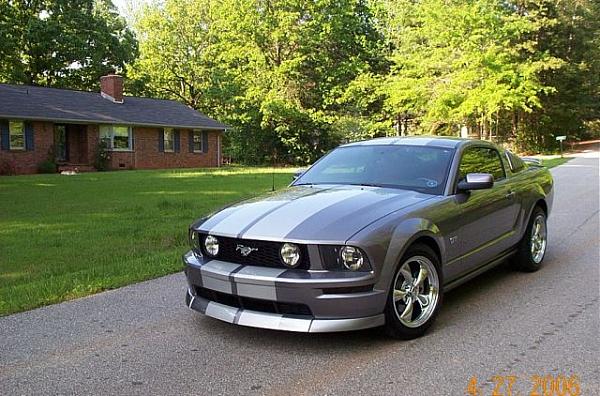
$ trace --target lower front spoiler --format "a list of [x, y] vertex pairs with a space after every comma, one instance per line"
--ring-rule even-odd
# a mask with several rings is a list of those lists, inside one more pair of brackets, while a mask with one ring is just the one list
[[244, 326], [277, 330], [315, 333], [349, 331], [371, 328], [380, 326], [384, 324], [384, 314], [367, 317], [344, 319], [315, 319], [311, 316], [293, 315], [286, 315], [249, 310], [233, 307], [208, 300], [202, 297], [193, 295], [189, 289], [186, 294], [186, 304], [192, 309], [206, 315], [226, 322]]

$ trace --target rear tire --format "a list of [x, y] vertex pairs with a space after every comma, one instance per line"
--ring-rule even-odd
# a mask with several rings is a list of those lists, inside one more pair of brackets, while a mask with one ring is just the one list
[[440, 261], [436, 254], [429, 246], [422, 244], [415, 244], [409, 248], [395, 270], [385, 309], [385, 333], [393, 338], [404, 339], [411, 339], [422, 336], [432, 324], [437, 316], [442, 303], [443, 295], [442, 289], [443, 281]]
[[547, 246], [547, 233], [546, 214], [541, 207], [536, 206], [532, 213], [524, 235], [518, 246], [518, 251], [512, 261], [514, 268], [520, 271], [529, 272], [534, 272], [540, 269], [544, 258]]

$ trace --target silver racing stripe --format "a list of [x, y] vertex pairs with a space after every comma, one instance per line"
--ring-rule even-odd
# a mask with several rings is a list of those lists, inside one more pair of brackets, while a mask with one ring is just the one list
[[319, 191], [308, 187], [294, 187], [276, 193], [269, 196], [257, 198], [241, 202], [226, 208], [212, 216], [200, 225], [200, 230], [207, 231], [225, 236], [238, 237], [241, 231], [239, 226], [246, 227], [253, 223], [267, 214], [292, 201], [315, 193]]
[[333, 188], [332, 189], [322, 190], [317, 194], [306, 196], [301, 199], [291, 201], [286, 205], [272, 212], [267, 216], [263, 218], [247, 230], [242, 237], [251, 239], [254, 236], [260, 236], [261, 239], [270, 239], [281, 240], [303, 221], [310, 216], [326, 208], [336, 204], [342, 201], [364, 193], [360, 188]]
[[238, 295], [243, 296], [274, 301], [278, 301], [277, 291], [275, 279], [287, 270], [283, 269], [262, 267], [250, 266], [243, 268], [239, 271], [233, 274], [233, 280]]
[[205, 313], [207, 315], [221, 320], [230, 323], [234, 323], [237, 315], [240, 309], [233, 307], [228, 306], [213, 302], [210, 302], [207, 307]]
[[[287, 204], [292, 201], [283, 201], [280, 205], [276, 206], [265, 212], [252, 221], [240, 230], [237, 237], [242, 239], [243, 234], [261, 220], [269, 215], [276, 210]], [[314, 191], [307, 191], [303, 194], [295, 197], [294, 199], [298, 199], [301, 197], [317, 194], [326, 189], [310, 189]], [[302, 186], [302, 190], [306, 190], [306, 188]]]
[[230, 274], [237, 270], [241, 265], [216, 260], [212, 260], [200, 267], [203, 287], [229, 294], [234, 294], [233, 285], [229, 278]]
[[[282, 201], [264, 201], [238, 205], [226, 217], [225, 217], [208, 229], [210, 232], [218, 235], [234, 237], [238, 236], [241, 226], [254, 222], [258, 218], [265, 212], [269, 212], [275, 208], [281, 207], [286, 202]], [[203, 224], [202, 228], [208, 228], [211, 224]]]
[[205, 231], [209, 230], [215, 226], [224, 219], [234, 213], [238, 210], [237, 206], [231, 206], [222, 209], [218, 212], [213, 214], [209, 217], [200, 225], [200, 229]]
[[313, 240], [325, 240], [334, 235], [339, 234], [340, 230], [352, 230], [357, 231], [368, 224], [388, 214], [424, 200], [427, 196], [418, 192], [404, 191], [400, 194], [395, 190], [387, 190], [387, 192], [373, 188], [365, 188], [362, 193], [341, 201], [307, 217], [288, 233], [285, 238], [291, 240], [305, 239], [309, 234]]
[[292, 331], [308, 332], [311, 324], [311, 320], [290, 318], [280, 314], [272, 314], [255, 312], [251, 311], [243, 310], [238, 320], [237, 324], [245, 326], [269, 328], [274, 329]]

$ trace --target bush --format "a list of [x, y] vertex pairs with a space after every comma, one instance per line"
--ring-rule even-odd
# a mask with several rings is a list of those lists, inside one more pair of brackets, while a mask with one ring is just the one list
[[107, 142], [103, 140], [100, 140], [99, 144], [98, 144], [94, 161], [94, 167], [99, 171], [105, 171], [109, 169], [110, 158], [110, 151]]
[[57, 165], [54, 161], [48, 160], [47, 160], [40, 162], [38, 165], [38, 172], [47, 174], [50, 173], [56, 173], [57, 171]]

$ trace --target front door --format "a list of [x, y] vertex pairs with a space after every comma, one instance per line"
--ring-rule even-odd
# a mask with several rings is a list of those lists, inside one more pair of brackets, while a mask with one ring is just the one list
[[55, 160], [58, 162], [64, 162], [68, 161], [68, 153], [67, 130], [66, 125], [62, 125], [58, 124], [60, 125], [55, 125], [54, 132], [54, 148]]
[[462, 273], [468, 272], [492, 259], [510, 247], [511, 236], [518, 213], [518, 205], [512, 193], [509, 181], [497, 150], [489, 147], [470, 147], [463, 154], [460, 165], [459, 174], [459, 180], [465, 177], [467, 173], [491, 173], [494, 178], [494, 186], [490, 189], [474, 191], [462, 194], [461, 211], [461, 220], [462, 226], [459, 232], [459, 241], [462, 258], [457, 272]]

